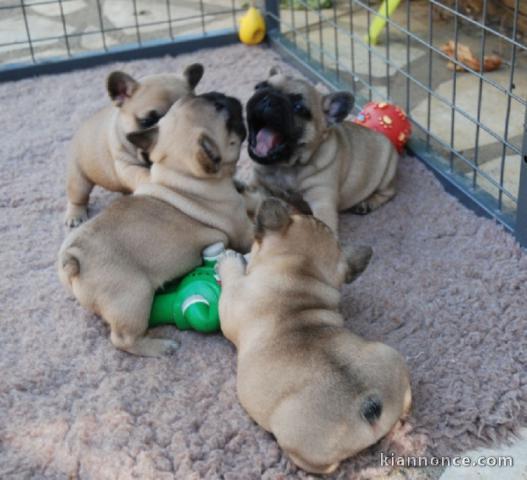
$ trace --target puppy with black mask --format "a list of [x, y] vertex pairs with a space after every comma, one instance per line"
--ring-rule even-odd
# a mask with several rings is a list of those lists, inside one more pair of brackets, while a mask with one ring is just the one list
[[398, 159], [397, 151], [384, 135], [345, 120], [353, 106], [354, 98], [349, 92], [337, 92], [323, 95], [303, 79], [289, 77], [273, 67], [267, 80], [256, 85], [254, 94], [247, 103], [246, 109], [249, 132], [248, 150], [253, 162], [254, 178], [251, 185], [244, 189], [248, 212], [254, 213], [263, 199], [271, 192], [279, 190], [296, 192], [306, 200], [316, 216], [330, 227], [336, 233], [338, 229], [338, 212], [349, 209], [356, 214], [366, 214], [386, 203], [395, 195], [394, 181]]

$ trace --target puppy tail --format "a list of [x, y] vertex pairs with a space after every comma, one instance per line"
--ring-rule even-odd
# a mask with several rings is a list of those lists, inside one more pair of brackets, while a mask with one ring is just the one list
[[379, 419], [382, 414], [383, 407], [383, 403], [381, 397], [375, 393], [373, 393], [364, 398], [360, 408], [360, 412], [363, 419], [367, 421], [370, 425], [374, 425]]
[[66, 250], [61, 252], [59, 261], [60, 263], [59, 268], [62, 276], [71, 286], [71, 281], [73, 277], [77, 276], [80, 272], [80, 264], [77, 258], [70, 251]]

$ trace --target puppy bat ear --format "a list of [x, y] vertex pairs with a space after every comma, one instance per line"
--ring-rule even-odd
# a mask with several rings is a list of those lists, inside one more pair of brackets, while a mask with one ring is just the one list
[[345, 256], [344, 263], [345, 274], [344, 279], [345, 283], [351, 283], [359, 277], [364, 272], [368, 265], [373, 254], [372, 248], [368, 246], [361, 245], [357, 246], [348, 246], [343, 248], [343, 255]]
[[145, 130], [135, 131], [127, 134], [126, 136], [127, 140], [138, 148], [146, 152], [150, 153], [157, 142], [159, 134], [159, 127], [156, 125]]
[[202, 77], [204, 72], [204, 68], [202, 64], [198, 63], [194, 63], [186, 67], [183, 73], [183, 75], [191, 89], [193, 90], [198, 84]]
[[197, 158], [205, 173], [212, 174], [217, 173], [219, 170], [221, 162], [221, 156], [220, 151], [215, 141], [206, 134], [202, 133], [198, 140], [198, 151]]
[[272, 186], [265, 187], [271, 196], [284, 201], [288, 206], [290, 211], [293, 210], [292, 213], [296, 213], [304, 215], [313, 215], [313, 212], [310, 206], [300, 193], [290, 189], [282, 189], [278, 187]]
[[329, 125], [342, 122], [348, 115], [351, 111], [354, 105], [354, 97], [351, 93], [343, 91], [328, 94], [323, 97], [323, 110], [327, 121]]
[[263, 201], [257, 213], [255, 225], [256, 225], [255, 238], [259, 241], [264, 236], [266, 231], [274, 231], [276, 232], [283, 231], [288, 227], [291, 222], [288, 206], [281, 200], [277, 198], [271, 197]]
[[283, 73], [280, 67], [276, 66], [274, 66], [270, 68], [268, 76], [271, 77], [277, 75], [279, 75]]
[[138, 88], [140, 84], [132, 76], [120, 71], [114, 71], [107, 77], [107, 90], [110, 97], [113, 102], [117, 107], [121, 107], [126, 100], [131, 97]]

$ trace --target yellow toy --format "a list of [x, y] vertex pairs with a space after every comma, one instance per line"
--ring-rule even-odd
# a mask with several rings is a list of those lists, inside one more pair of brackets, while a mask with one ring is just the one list
[[256, 45], [263, 41], [266, 33], [266, 27], [264, 18], [260, 11], [252, 5], [240, 20], [239, 37], [241, 42], [248, 45]]
[[390, 17], [400, 4], [401, 0], [384, 0], [379, 9], [378, 14], [373, 21], [370, 26], [368, 34], [365, 38], [365, 41], [372, 45], [376, 45], [380, 34], [384, 28], [386, 24], [386, 19], [382, 17]]

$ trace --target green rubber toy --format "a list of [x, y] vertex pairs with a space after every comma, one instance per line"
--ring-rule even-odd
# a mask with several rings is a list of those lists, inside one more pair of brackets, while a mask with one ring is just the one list
[[169, 283], [156, 292], [152, 305], [149, 322], [149, 328], [171, 324], [182, 330], [194, 330], [205, 333], [216, 332], [220, 330], [220, 325], [218, 307], [221, 288], [215, 269], [217, 259], [225, 249], [223, 243], [216, 243], [203, 250], [203, 265], [197, 268], [182, 278]]

